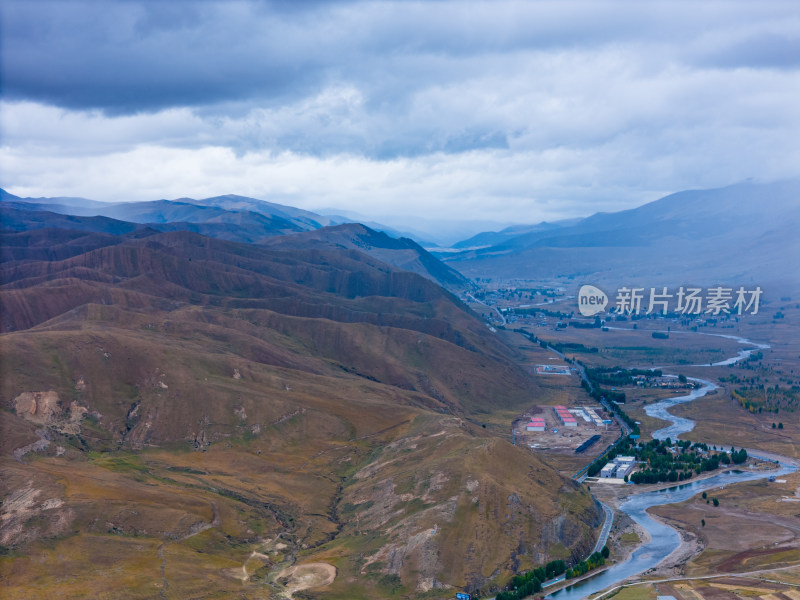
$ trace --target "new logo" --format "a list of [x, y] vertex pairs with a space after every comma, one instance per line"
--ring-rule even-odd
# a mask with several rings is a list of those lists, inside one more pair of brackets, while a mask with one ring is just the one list
[[602, 290], [592, 285], [582, 285], [578, 293], [578, 302], [579, 312], [584, 316], [590, 317], [602, 312], [608, 304], [608, 297]]

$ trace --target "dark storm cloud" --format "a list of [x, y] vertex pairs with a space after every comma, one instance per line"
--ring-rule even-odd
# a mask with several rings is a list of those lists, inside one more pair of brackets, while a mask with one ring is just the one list
[[[98, 108], [111, 113], [150, 111], [176, 106], [200, 106], [226, 101], [249, 101], [270, 104], [300, 97], [335, 80], [359, 83], [380, 101], [404, 95], [433, 81], [444, 82], [481, 68], [481, 64], [466, 64], [472, 59], [529, 51], [622, 44], [638, 39], [678, 41], [719, 16], [707, 14], [700, 8], [674, 10], [674, 4], [573, 2], [501, 3], [446, 2], [232, 2], [26, 1], [12, 0], [3, 3], [2, 27], [4, 95], [9, 99], [28, 99], [74, 109]], [[727, 11], [733, 18], [744, 9], [732, 3]]]
[[212, 3], [49, 2], [11, 3], [3, 9], [3, 55], [4, 95], [9, 99], [29, 99], [75, 109], [99, 108], [111, 113], [127, 113], [156, 110], [172, 106], [197, 106], [227, 100], [257, 96], [276, 99], [304, 93], [310, 81], [318, 79], [321, 64], [291, 29], [298, 26], [297, 19], [290, 28], [278, 12], [266, 18], [252, 5], [240, 5], [231, 14]]
[[277, 2], [4, 0], [0, 4], [0, 82], [0, 177], [3, 187], [22, 195], [77, 195], [118, 200], [121, 185], [130, 199], [237, 193], [282, 199], [305, 207], [338, 206], [366, 213], [426, 212], [475, 218], [553, 219], [589, 214], [600, 201], [606, 210], [624, 208], [678, 189], [726, 185], [750, 176], [766, 180], [796, 176], [800, 158], [800, 65], [797, 58], [800, 23], [795, 1], [524, 1], [480, 0], [311, 2], [302, 0]]

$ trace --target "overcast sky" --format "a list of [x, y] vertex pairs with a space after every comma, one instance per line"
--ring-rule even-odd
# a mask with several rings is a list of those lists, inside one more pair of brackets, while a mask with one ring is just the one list
[[377, 217], [396, 214], [502, 221], [535, 222], [632, 207], [675, 191], [727, 185], [750, 178], [765, 181], [800, 176], [800, 12], [796, 1], [498, 2], [441, 1], [429, 2], [282, 2], [32, 1], [2, 0], [0, 187], [21, 196], [79, 196], [112, 201], [241, 194], [311, 209], [337, 207]]

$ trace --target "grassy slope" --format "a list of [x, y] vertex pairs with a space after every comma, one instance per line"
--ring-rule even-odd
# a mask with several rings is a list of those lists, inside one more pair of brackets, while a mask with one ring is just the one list
[[[337, 266], [332, 253], [288, 257], [189, 236], [159, 236], [160, 244], [134, 242], [115, 250], [93, 250], [62, 263], [5, 263], [4, 306], [24, 306], [27, 298], [38, 298], [42, 305], [23, 316], [39, 325], [2, 335], [1, 440], [5, 521], [0, 532], [5, 553], [0, 568], [8, 597], [82, 596], [105, 597], [266, 597], [280, 589], [275, 577], [288, 563], [324, 560], [336, 565], [340, 573], [333, 585], [314, 594], [333, 597], [413, 596], [432, 586], [434, 596], [453, 594], [437, 586], [476, 586], [550, 557], [583, 551], [591, 543], [597, 512], [588, 496], [531, 455], [469, 423], [470, 415], [514, 410], [530, 401], [532, 383], [483, 325], [422, 279], [410, 279], [348, 252]], [[61, 413], [50, 420], [48, 450], [14, 461], [12, 451], [37, 440], [42, 427], [15, 414], [13, 401], [22, 391], [57, 391]], [[89, 411], [76, 429], [67, 422], [73, 402]], [[206, 245], [214, 245], [227, 262], [218, 263]], [[149, 276], [136, 275], [145, 261]]]

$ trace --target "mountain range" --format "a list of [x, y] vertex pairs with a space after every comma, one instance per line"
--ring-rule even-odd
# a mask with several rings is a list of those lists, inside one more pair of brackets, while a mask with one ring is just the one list
[[5, 587], [21, 598], [60, 593], [98, 597], [169, 595], [204, 598], [284, 592], [293, 564], [314, 565], [317, 575], [337, 574], [320, 597], [452, 596], [454, 589], [488, 592], [492, 583], [555, 557], [583, 558], [594, 544], [602, 511], [583, 488], [507, 438], [507, 421], [533, 405], [558, 401], [521, 366], [521, 356], [452, 294], [469, 286], [468, 277], [653, 281], [652, 285], [697, 281], [797, 284], [800, 184], [785, 182], [682, 192], [632, 210], [546, 224], [520, 226], [469, 238], [439, 260], [413, 240], [304, 211], [238, 196], [103, 205], [72, 198], [22, 198], [0, 192], [0, 495], [3, 499], [0, 550], [8, 565], [28, 565], [4, 570]]
[[80, 199], [46, 198], [19, 198], [0, 189], [0, 215], [4, 229], [19, 230], [53, 227], [113, 234], [128, 233], [138, 228], [160, 231], [189, 231], [224, 240], [247, 243], [276, 245], [278, 237], [326, 228], [323, 235], [301, 237], [301, 244], [322, 244], [324, 239], [341, 248], [347, 232], [351, 232], [346, 245], [374, 255], [384, 262], [418, 273], [442, 285], [456, 287], [465, 285], [466, 281], [459, 273], [441, 263], [410, 238], [396, 237], [353, 223], [342, 224], [339, 230], [334, 229], [336, 222], [327, 217], [302, 210], [235, 195], [220, 196], [199, 201], [188, 199], [112, 204], [103, 204], [90, 201], [80, 206]]
[[571, 279], [613, 282], [618, 284], [641, 283], [646, 285], [721, 284], [760, 284], [796, 290], [800, 285], [797, 275], [800, 269], [800, 179], [768, 184], [744, 183], [717, 189], [683, 191], [633, 209], [614, 213], [598, 213], [580, 220], [509, 229], [494, 234], [486, 233], [458, 244], [462, 251], [435, 254], [469, 278], [564, 280]]
[[[409, 268], [451, 288], [465, 283], [464, 278], [576, 281], [588, 280], [609, 285], [762, 285], [789, 291], [800, 286], [793, 274], [800, 270], [800, 241], [795, 232], [800, 226], [800, 179], [766, 184], [747, 182], [717, 189], [681, 191], [633, 209], [547, 223], [513, 225], [497, 232], [487, 231], [457, 242], [449, 249], [428, 248], [446, 267], [396, 229], [371, 222], [367, 229], [387, 234], [380, 240], [353, 223], [338, 232], [328, 228], [321, 236], [308, 235], [302, 239], [315, 244], [343, 244], [356, 247], [401, 268]], [[134, 203], [105, 204], [74, 198], [19, 198], [0, 190], [0, 207], [31, 211], [43, 210], [72, 216], [102, 216], [141, 224], [159, 231], [187, 230], [230, 241], [274, 245], [294, 243], [276, 236], [312, 232], [338, 225], [350, 217], [324, 215], [246, 197], [229, 195], [197, 200], [187, 198]], [[403, 251], [392, 239], [403, 239]], [[86, 226], [73, 221], [73, 228]]]
[[279, 236], [266, 245], [250, 244], [98, 216], [76, 216], [26, 208], [12, 198], [3, 202], [0, 265], [0, 495], [4, 499], [0, 533], [4, 586], [18, 597], [39, 597], [55, 593], [101, 597], [163, 596], [210, 598], [281, 593], [295, 563], [338, 574], [324, 592], [332, 597], [451, 596], [453, 588], [475, 590], [552, 556], [584, 556], [593, 545], [602, 512], [584, 489], [506, 438], [505, 420], [548, 394], [519, 363], [519, 356], [453, 295], [428, 278], [379, 259], [393, 256], [405, 266], [451, 278], [451, 272], [413, 243], [351, 224]]

